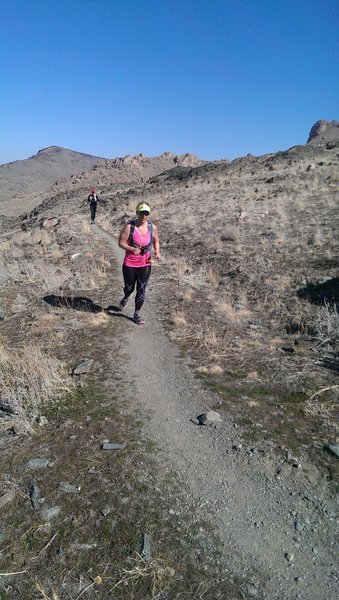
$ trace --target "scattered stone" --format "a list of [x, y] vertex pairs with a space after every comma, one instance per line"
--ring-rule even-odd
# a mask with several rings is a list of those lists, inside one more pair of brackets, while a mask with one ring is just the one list
[[101, 445], [101, 449], [106, 450], [113, 450], [124, 449], [126, 446], [126, 444], [120, 443], [115, 443], [107, 442], [103, 441]]
[[36, 510], [39, 508], [40, 492], [40, 490], [36, 483], [34, 478], [32, 478], [29, 483], [29, 495], [33, 509]]
[[23, 418], [19, 418], [14, 422], [13, 426], [9, 429], [9, 433], [13, 435], [21, 436], [26, 435], [30, 432], [32, 433], [33, 431], [27, 419]]
[[234, 307], [237, 310], [245, 310], [246, 308], [247, 307], [243, 304], [239, 302], [235, 302]]
[[146, 533], [142, 533], [141, 551], [140, 553], [143, 560], [147, 562], [151, 560], [152, 559], [151, 552], [151, 540], [150, 535]]
[[111, 507], [107, 506], [108, 507], [103, 508], [101, 511], [102, 516], [106, 517], [111, 511], [112, 510]]
[[208, 411], [207, 413], [203, 413], [197, 416], [198, 422], [199, 420], [199, 425], [214, 425], [217, 423], [221, 423], [222, 421], [221, 415], [217, 412], [212, 410], [213, 411]]
[[49, 464], [49, 459], [41, 458], [43, 459], [37, 458], [39, 459], [33, 459], [29, 460], [26, 464], [26, 468], [33, 469], [38, 469], [47, 467]]
[[15, 492], [11, 490], [7, 492], [0, 497], [0, 509], [8, 503], [15, 499]]
[[3, 321], [5, 318], [6, 314], [4, 310], [0, 309], [0, 321]]
[[338, 458], [339, 458], [339, 445], [335, 445], [327, 444], [325, 445], [325, 449], [329, 451], [333, 454]]
[[71, 544], [70, 549], [72, 551], [88, 551], [97, 548], [98, 545], [95, 541], [94, 543], [75, 543]]
[[81, 256], [81, 252], [78, 252], [74, 254], [71, 256], [71, 259], [72, 261], [78, 257]]
[[196, 416], [195, 418], [191, 418], [190, 421], [191, 422], [196, 425], [199, 425], [200, 423], [198, 418]]
[[299, 520], [295, 521], [294, 526], [296, 531], [301, 532], [304, 528], [303, 524], [299, 521], [297, 521]]
[[17, 415], [21, 413], [22, 409], [19, 402], [18, 401], [13, 399], [14, 398], [8, 398], [7, 399], [5, 395], [0, 395], [0, 410], [1, 410], [7, 413]]
[[41, 513], [42, 520], [49, 521], [59, 515], [61, 511], [61, 507], [57, 506], [55, 506], [48, 509], [44, 509]]
[[59, 219], [55, 217], [53, 218], [44, 218], [40, 223], [40, 227], [46, 229], [52, 229], [58, 225], [59, 223]]
[[243, 447], [244, 446], [240, 443], [236, 444], [235, 443], [232, 447], [233, 450], [240, 451]]
[[168, 513], [171, 515], [175, 515], [175, 511], [173, 509], [169, 509]]
[[281, 346], [280, 349], [281, 350], [287, 353], [295, 353], [295, 348], [291, 345], [283, 345], [285, 346]]
[[94, 360], [89, 358], [83, 358], [77, 366], [73, 369], [72, 374], [73, 375], [78, 375], [87, 374], [90, 370], [94, 362]]
[[39, 426], [43, 426], [47, 424], [48, 424], [48, 420], [45, 416], [41, 415], [40, 415], [36, 418], [36, 422], [37, 422]]
[[249, 583], [242, 587], [240, 591], [242, 598], [252, 597], [256, 597], [258, 594], [258, 589], [257, 585], [253, 583]]
[[292, 553], [286, 552], [285, 555], [286, 560], [289, 560], [287, 561], [292, 562], [294, 559], [294, 554]]
[[58, 489], [59, 489], [67, 493], [72, 493], [79, 492], [81, 488], [73, 485], [66, 482], [60, 482], [58, 485]]

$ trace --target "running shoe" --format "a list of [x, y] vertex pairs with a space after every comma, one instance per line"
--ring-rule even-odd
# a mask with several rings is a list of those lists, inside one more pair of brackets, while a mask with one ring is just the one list
[[141, 325], [145, 324], [145, 321], [138, 315], [134, 315], [133, 319], [134, 323], [138, 324], [136, 325]]
[[128, 298], [124, 297], [121, 301], [119, 305], [120, 312], [121, 311], [123, 311], [126, 307], [128, 303]]

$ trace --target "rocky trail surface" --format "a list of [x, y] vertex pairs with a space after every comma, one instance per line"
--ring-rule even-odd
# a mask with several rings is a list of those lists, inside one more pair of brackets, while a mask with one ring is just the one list
[[[222, 548], [223, 557], [221, 562], [228, 565], [229, 572], [252, 577], [251, 583], [243, 589], [244, 597], [260, 597], [279, 600], [326, 598], [336, 598], [336, 580], [333, 529], [335, 511], [328, 491], [317, 471], [300, 457], [293, 456], [289, 450], [275, 445], [271, 440], [263, 438], [252, 446], [244, 442], [236, 423], [226, 414], [221, 415], [222, 419], [202, 426], [196, 417], [205, 412], [218, 409], [219, 397], [203, 386], [194, 374], [188, 361], [167, 338], [163, 329], [161, 293], [156, 284], [157, 266], [154, 271], [145, 310], [146, 326], [137, 327], [127, 321], [123, 344], [126, 358], [122, 375], [133, 383], [130, 402], [137, 402], [148, 416], [143, 427], [157, 445], [163, 469], [174, 470], [183, 486], [188, 504], [192, 503], [198, 512], [202, 530], [214, 527]], [[119, 258], [121, 252], [109, 235], [96, 227], [97, 234], [104, 238]], [[183, 507], [177, 505], [173, 508], [180, 513]]]

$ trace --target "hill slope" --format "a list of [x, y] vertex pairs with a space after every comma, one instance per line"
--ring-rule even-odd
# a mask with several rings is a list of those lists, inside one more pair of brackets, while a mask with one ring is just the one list
[[32, 196], [51, 186], [55, 181], [61, 177], [65, 177], [91, 168], [91, 167], [104, 159], [64, 148], [56, 146], [52, 146], [41, 150], [36, 154], [25, 160], [20, 160], [5, 164], [0, 166], [0, 211], [6, 214], [13, 214], [13, 204], [15, 209], [19, 207], [25, 209], [23, 202], [24, 198], [28, 195]]
[[76, 152], [58, 147], [53, 146], [37, 152], [39, 153], [24, 161], [17, 161], [0, 166], [0, 213], [8, 216], [19, 215], [36, 207], [41, 201], [62, 191], [67, 191], [83, 187], [85, 193], [88, 187], [109, 184], [126, 184], [130, 186], [144, 182], [150, 177], [178, 165], [194, 167], [205, 163], [190, 153], [179, 155], [169, 152], [153, 157], [147, 157], [142, 154], [112, 159], [104, 159]]

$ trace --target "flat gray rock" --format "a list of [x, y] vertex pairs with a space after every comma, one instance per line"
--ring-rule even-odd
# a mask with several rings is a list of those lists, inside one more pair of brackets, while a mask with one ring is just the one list
[[101, 447], [101, 449], [106, 450], [113, 450], [124, 449], [126, 446], [126, 444], [120, 443], [102, 442]]
[[328, 444], [324, 447], [328, 450], [338, 458], [339, 458], [339, 445], [334, 445]]
[[49, 463], [49, 459], [43, 458], [39, 458], [37, 459], [33, 459], [29, 460], [26, 464], [26, 468], [33, 469], [38, 469], [47, 467]]
[[75, 493], [80, 491], [80, 488], [66, 482], [60, 482], [58, 485], [58, 489], [59, 489], [67, 493]]
[[89, 358], [85, 358], [81, 360], [81, 361], [73, 370], [72, 374], [75, 375], [87, 374], [90, 370], [93, 364], [94, 360]]
[[197, 416], [200, 425], [213, 425], [217, 423], [221, 423], [222, 419], [220, 413], [219, 413], [215, 411], [208, 411], [207, 413], [203, 413]]
[[1, 496], [0, 497], [0, 508], [1, 508], [7, 504], [9, 502], [13, 501], [15, 497], [16, 493], [12, 490], [10, 490]]
[[61, 507], [57, 506], [55, 506], [48, 509], [44, 509], [41, 513], [42, 520], [49, 521], [59, 515], [61, 511]]

